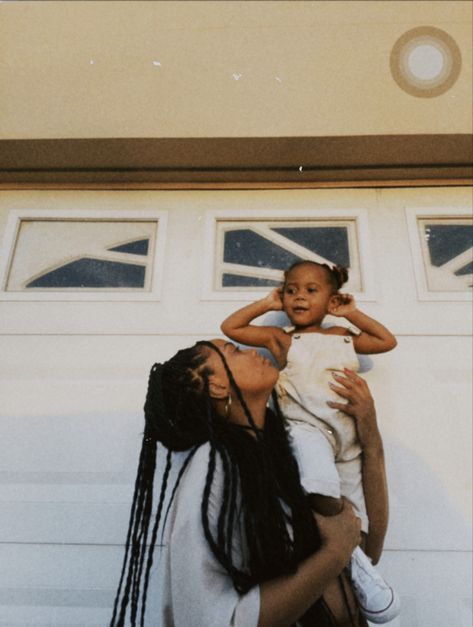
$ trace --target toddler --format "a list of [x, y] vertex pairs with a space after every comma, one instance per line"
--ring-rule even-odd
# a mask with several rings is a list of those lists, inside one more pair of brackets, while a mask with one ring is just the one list
[[[362, 531], [367, 532], [368, 522], [363, 492], [361, 448], [358, 443], [354, 419], [340, 410], [340, 396], [335, 392], [337, 371], [358, 370], [358, 354], [373, 354], [389, 351], [396, 346], [396, 339], [384, 326], [357, 309], [353, 296], [338, 292], [349, 276], [345, 268], [308, 261], [295, 262], [285, 273], [283, 287], [275, 289], [266, 297], [242, 308], [228, 317], [221, 326], [222, 331], [233, 340], [248, 345], [264, 347], [271, 352], [280, 369], [280, 376], [276, 388], [281, 411], [289, 421], [303, 486], [308, 494], [312, 508], [323, 515], [337, 514], [343, 506], [342, 497], [348, 498], [362, 522]], [[362, 610], [368, 620], [378, 623], [389, 622], [400, 612], [399, 598], [379, 574], [361, 549], [356, 549], [351, 560], [350, 573]], [[293, 325], [285, 328], [274, 326], [257, 326], [250, 323], [256, 318], [273, 310], [284, 310]], [[322, 324], [326, 314], [343, 317], [356, 327], [333, 326], [325, 329]]]

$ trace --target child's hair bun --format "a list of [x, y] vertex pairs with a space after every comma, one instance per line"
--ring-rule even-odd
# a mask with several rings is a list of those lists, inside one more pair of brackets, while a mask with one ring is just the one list
[[336, 285], [336, 289], [339, 290], [348, 280], [348, 269], [345, 267], [337, 265], [333, 265], [330, 269]]

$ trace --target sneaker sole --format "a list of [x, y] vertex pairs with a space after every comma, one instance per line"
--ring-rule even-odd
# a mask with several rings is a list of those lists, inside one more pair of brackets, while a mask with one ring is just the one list
[[378, 624], [389, 622], [399, 615], [401, 609], [401, 605], [400, 600], [396, 593], [391, 588], [392, 598], [391, 603], [387, 607], [380, 611], [376, 612], [369, 611], [362, 607], [362, 611], [365, 617], [371, 622]]

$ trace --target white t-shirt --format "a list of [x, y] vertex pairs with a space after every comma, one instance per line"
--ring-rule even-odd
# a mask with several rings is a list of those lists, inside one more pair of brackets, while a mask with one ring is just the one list
[[[257, 627], [260, 605], [259, 585], [242, 596], [235, 590], [231, 578], [212, 553], [204, 534], [201, 510], [202, 499], [209, 462], [210, 445], [206, 443], [197, 450], [184, 473], [173, 501], [164, 532], [163, 546], [156, 546], [148, 589], [145, 622], [146, 627]], [[218, 457], [209, 504], [209, 516], [218, 512], [223, 488], [223, 472], [221, 461]], [[173, 454], [174, 480], [176, 475], [176, 466], [182, 464], [189, 452]], [[234, 541], [235, 561], [241, 554], [241, 536], [237, 528]], [[159, 469], [156, 478], [156, 491], [160, 492]], [[174, 482], [171, 477], [168, 492], [172, 492]], [[159, 532], [157, 544], [162, 540]]]

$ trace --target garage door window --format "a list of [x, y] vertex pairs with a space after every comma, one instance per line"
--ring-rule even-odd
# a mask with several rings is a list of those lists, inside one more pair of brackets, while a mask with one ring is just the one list
[[4, 262], [3, 283], [3, 293], [8, 297], [37, 298], [41, 300], [96, 298], [105, 299], [128, 295], [153, 295], [159, 286], [159, 268], [156, 263], [161, 253], [162, 242], [158, 243], [158, 232], [164, 227], [162, 217], [132, 219], [117, 215], [106, 219], [92, 219], [83, 214], [79, 217], [65, 216], [56, 216], [14, 216], [10, 226], [9, 259]]
[[452, 216], [444, 208], [440, 210], [408, 210], [408, 218], [410, 225], [410, 232], [419, 296], [421, 300], [466, 300], [471, 298], [473, 283], [473, 221], [470, 213], [451, 210]]
[[[360, 211], [351, 215], [331, 216], [329, 210], [325, 216], [317, 214], [297, 217], [287, 213], [285, 219], [228, 219], [221, 214], [208, 224], [209, 231], [213, 233], [213, 240], [209, 237], [207, 250], [215, 252], [211, 272], [210, 298], [254, 298], [254, 292], [263, 292], [282, 283], [284, 270], [293, 263], [302, 260], [345, 266], [349, 269], [349, 281], [343, 288], [368, 300], [370, 287], [369, 274], [366, 270], [366, 260], [369, 255], [366, 229], [360, 224], [364, 217]], [[360, 255], [360, 235], [364, 240], [364, 260]]]

